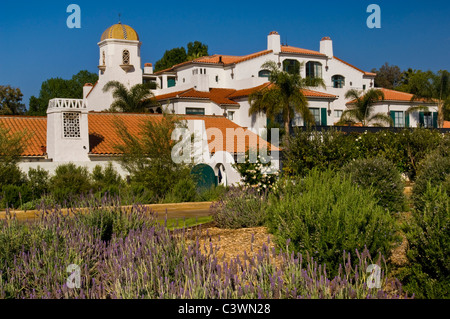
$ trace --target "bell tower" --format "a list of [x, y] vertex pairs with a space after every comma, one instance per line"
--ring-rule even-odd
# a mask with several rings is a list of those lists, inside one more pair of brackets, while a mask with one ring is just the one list
[[125, 85], [128, 89], [137, 84], [142, 84], [143, 80], [143, 71], [141, 67], [141, 58], [140, 49], [142, 44], [136, 31], [132, 28], [119, 22], [106, 30], [102, 35], [100, 42], [98, 43], [99, 49], [99, 79], [97, 83], [90, 92], [86, 94], [87, 104], [90, 111], [103, 111], [109, 109], [113, 101], [112, 91], [107, 92], [103, 92], [104, 86], [110, 81], [117, 81]]

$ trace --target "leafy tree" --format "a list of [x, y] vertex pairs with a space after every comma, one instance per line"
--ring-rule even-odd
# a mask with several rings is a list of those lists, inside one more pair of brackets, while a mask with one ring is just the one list
[[[24, 141], [27, 136], [27, 132], [22, 132], [12, 133], [9, 129], [5, 128], [0, 122], [0, 197], [4, 196], [5, 187], [20, 187], [25, 181], [25, 176], [21, 171], [17, 164], [24, 148]], [[7, 201], [11, 203], [11, 198]]]
[[29, 103], [29, 108], [28, 115], [45, 116], [49, 101], [54, 98], [68, 98], [79, 99], [83, 98], [83, 86], [87, 83], [96, 83], [98, 79], [98, 75], [84, 70], [73, 76], [69, 81], [61, 78], [52, 78], [42, 83], [39, 97], [31, 96]]
[[208, 46], [198, 41], [194, 41], [196, 42], [191, 43], [193, 42], [188, 43], [187, 47], [188, 47], [187, 55], [187, 59], [189, 60], [193, 60], [204, 56], [208, 56], [209, 55], [208, 50]]
[[275, 117], [281, 114], [283, 118], [284, 126], [286, 132], [290, 132], [290, 127], [291, 121], [294, 117], [296, 112], [299, 113], [307, 124], [315, 124], [315, 119], [308, 107], [308, 101], [301, 90], [313, 84], [324, 86], [323, 80], [318, 78], [312, 79], [302, 78], [299, 71], [290, 73], [280, 70], [275, 62], [268, 61], [260, 67], [270, 71], [269, 81], [271, 82], [271, 86], [250, 94], [249, 99], [250, 106], [249, 115], [260, 113], [264, 112], [270, 120], [274, 121]]
[[449, 118], [450, 114], [450, 74], [447, 70], [442, 70], [436, 73], [429, 71], [425, 72], [418, 70], [418, 71], [409, 69], [405, 74], [404, 83], [399, 89], [414, 95], [411, 101], [423, 100], [431, 102], [437, 102], [438, 106], [438, 126], [443, 127], [444, 118]]
[[122, 167], [130, 173], [132, 183], [132, 187], [137, 188], [141, 187], [149, 191], [156, 197], [161, 199], [173, 188], [177, 181], [189, 175], [189, 171], [188, 166], [175, 163], [172, 159], [172, 150], [174, 143], [171, 138], [174, 128], [181, 125], [181, 123], [176, 115], [164, 113], [161, 117], [151, 118], [143, 123], [141, 129], [141, 134], [138, 136], [132, 134], [121, 120], [117, 119], [115, 123], [116, 130], [122, 142], [115, 146], [118, 151], [124, 155], [120, 159]]
[[187, 52], [184, 47], [176, 48], [166, 51], [164, 55], [160, 60], [155, 63], [155, 72], [156, 72], [170, 68], [175, 65], [209, 55], [208, 50], [208, 46], [198, 41], [188, 43], [187, 48]]
[[28, 134], [26, 131], [13, 133], [10, 129], [4, 127], [2, 123], [0, 123], [0, 164], [16, 164], [19, 160], [20, 157], [23, 152], [24, 148], [24, 140], [27, 138]]
[[161, 60], [157, 61], [155, 64], [155, 72], [156, 72], [170, 68], [173, 66], [187, 61], [187, 54], [185, 48], [181, 47], [182, 48], [176, 48], [166, 51], [164, 55]]
[[0, 115], [15, 115], [22, 114], [26, 111], [25, 106], [22, 102], [23, 95], [19, 88], [13, 88], [10, 86], [4, 86], [0, 85]]
[[388, 89], [396, 89], [401, 83], [403, 73], [399, 67], [395, 65], [390, 65], [386, 62], [383, 66], [381, 66], [379, 70], [373, 68], [372, 72], [377, 74], [375, 81], [375, 87], [380, 87]]
[[384, 123], [392, 124], [392, 119], [385, 113], [374, 113], [374, 104], [379, 101], [384, 99], [384, 94], [381, 90], [375, 89], [368, 90], [367, 92], [362, 92], [355, 89], [351, 89], [345, 95], [346, 99], [354, 100], [354, 104], [351, 108], [344, 111], [339, 122], [341, 124], [349, 124], [362, 123], [363, 126], [367, 126], [372, 123], [374, 125], [379, 126], [383, 126]]
[[115, 112], [119, 111], [124, 112], [145, 112], [149, 106], [155, 105], [154, 96], [150, 88], [150, 84], [139, 84], [135, 85], [129, 90], [121, 83], [117, 81], [109, 81], [102, 90], [107, 93], [109, 90], [113, 89], [113, 96], [115, 100], [111, 106], [111, 111]]

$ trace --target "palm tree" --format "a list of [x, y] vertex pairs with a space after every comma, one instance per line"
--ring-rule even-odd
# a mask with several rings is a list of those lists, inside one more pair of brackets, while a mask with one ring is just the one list
[[117, 81], [110, 81], [104, 86], [103, 91], [107, 92], [113, 88], [113, 96], [115, 100], [112, 104], [110, 110], [114, 112], [118, 111], [132, 113], [130, 112], [135, 112], [140, 113], [145, 112], [149, 109], [147, 108], [155, 105], [154, 95], [151, 91], [149, 84], [139, 84], [135, 85], [128, 90], [123, 84]]
[[384, 94], [381, 90], [375, 89], [371, 89], [365, 93], [351, 88], [345, 95], [345, 99], [351, 99], [353, 104], [348, 110], [344, 111], [339, 122], [341, 124], [356, 123], [360, 123], [364, 126], [371, 124], [377, 126], [383, 126], [383, 124], [392, 124], [392, 120], [390, 116], [384, 113], [374, 113], [374, 103], [384, 100]]
[[282, 114], [286, 133], [290, 132], [290, 124], [295, 115], [295, 112], [299, 113], [307, 124], [315, 124], [315, 119], [308, 107], [308, 100], [301, 90], [312, 85], [325, 87], [323, 80], [319, 78], [311, 79], [302, 78], [299, 71], [291, 73], [280, 70], [277, 64], [273, 61], [268, 61], [261, 66], [262, 69], [270, 71], [269, 81], [272, 83], [263, 89], [250, 94], [249, 99], [250, 106], [249, 115], [260, 113], [265, 113], [268, 118], [274, 121], [275, 117]]

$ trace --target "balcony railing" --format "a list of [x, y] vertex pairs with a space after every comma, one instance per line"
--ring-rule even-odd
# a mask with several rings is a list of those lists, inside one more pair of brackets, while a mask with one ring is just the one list
[[66, 99], [56, 98], [49, 101], [48, 109], [67, 109], [80, 110], [87, 109], [87, 105], [85, 100], [81, 99]]

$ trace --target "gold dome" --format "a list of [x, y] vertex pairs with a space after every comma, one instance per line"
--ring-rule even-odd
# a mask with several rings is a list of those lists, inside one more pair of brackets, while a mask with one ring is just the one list
[[109, 39], [129, 40], [132, 41], [139, 41], [139, 37], [136, 31], [132, 28], [130, 26], [119, 23], [112, 26], [105, 30], [106, 31], [102, 34], [101, 41], [103, 41]]

